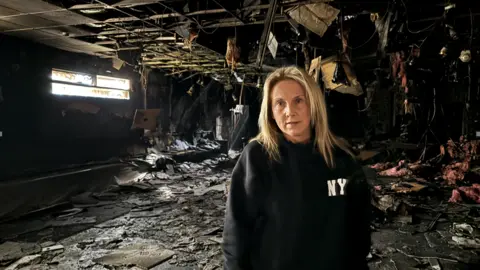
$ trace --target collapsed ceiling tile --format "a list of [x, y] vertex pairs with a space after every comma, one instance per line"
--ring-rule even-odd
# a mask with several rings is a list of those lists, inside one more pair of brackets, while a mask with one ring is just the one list
[[288, 10], [288, 15], [294, 20], [298, 23], [304, 26], [311, 31], [322, 37], [328, 28], [331, 24], [337, 17], [340, 11], [337, 9], [325, 3], [318, 3], [316, 4], [311, 4], [299, 6], [289, 11]]

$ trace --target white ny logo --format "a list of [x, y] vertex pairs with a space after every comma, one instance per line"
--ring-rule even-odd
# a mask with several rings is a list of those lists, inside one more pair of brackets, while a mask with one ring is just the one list
[[340, 194], [338, 195], [345, 195], [345, 187], [348, 181], [347, 179], [341, 178], [340, 179], [334, 180], [329, 180], [327, 181], [328, 187], [328, 196], [337, 196], [337, 183], [340, 188]]

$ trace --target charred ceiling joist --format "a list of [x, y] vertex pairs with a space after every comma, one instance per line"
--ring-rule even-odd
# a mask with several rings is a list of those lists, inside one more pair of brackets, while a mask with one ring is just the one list
[[[122, 10], [109, 5], [99, 0], [93, 0], [96, 2], [106, 6], [107, 7], [114, 9], [117, 11], [137, 20], [139, 20], [145, 24], [154, 28], [155, 29], [157, 29], [163, 33], [171, 34], [174, 38], [176, 34], [174, 31], [173, 31], [162, 28], [162, 26], [158, 25], [158, 24], [147, 21], [140, 18]], [[192, 53], [192, 56], [195, 57], [202, 58], [208, 60], [212, 60], [205, 56], [200, 54]], [[153, 51], [166, 56], [170, 56], [173, 58], [181, 60], [180, 57], [172, 56], [164, 52]], [[132, 32], [128, 30], [123, 27], [116, 26], [112, 24], [112, 27], [121, 29], [131, 33]], [[171, 46], [165, 43], [165, 47], [171, 49], [176, 49]], [[203, 50], [208, 51], [212, 51], [204, 46], [200, 46]], [[161, 36], [160, 39], [152, 40], [155, 42], [162, 41]], [[134, 35], [140, 35], [137, 31], [137, 33], [134, 32]], [[152, 38], [146, 37], [143, 38], [151, 39]]]
[[246, 74], [252, 75], [251, 81], [256, 81], [256, 76], [269, 72], [263, 65], [271, 26], [276, 23], [286, 25], [289, 18], [286, 10], [309, 4], [331, 2], [331, 0], [304, 0], [240, 1], [215, 0], [209, 1], [155, 0], [52, 0], [47, 2], [40, 0], [0, 0], [0, 32], [26, 38], [65, 50], [86, 53], [108, 58], [119, 58], [119, 51], [138, 51], [141, 60], [132, 64], [161, 69], [173, 75], [188, 72], [210, 75], [215, 74], [216, 79], [227, 82], [232, 75], [232, 70], [225, 63], [226, 46], [217, 44], [226, 44], [221, 39], [225, 40], [240, 31], [240, 27], [247, 29], [248, 35], [241, 38], [250, 40], [243, 46], [250, 46], [244, 51], [251, 50], [256, 56], [256, 60], [245, 55], [235, 68], [241, 77]]
[[261, 67], [263, 63], [265, 52], [267, 46], [267, 42], [269, 37], [271, 26], [273, 22], [277, 7], [278, 0], [270, 0], [270, 4], [265, 20], [264, 25], [264, 29], [260, 40], [260, 44], [257, 57], [256, 63], [258, 67]]

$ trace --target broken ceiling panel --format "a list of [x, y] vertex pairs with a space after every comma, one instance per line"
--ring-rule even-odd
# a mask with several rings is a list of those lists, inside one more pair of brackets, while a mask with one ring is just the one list
[[[349, 60], [345, 55], [340, 58], [336, 56], [332, 56], [321, 61], [320, 66], [324, 84], [325, 88], [330, 90], [334, 90], [341, 93], [346, 94], [350, 94], [355, 96], [359, 96], [363, 94], [363, 89], [353, 69]], [[339, 82], [337, 77], [338, 69], [342, 70], [344, 77], [342, 81], [343, 82]]]
[[132, 7], [139, 6], [143, 5], [154, 4], [159, 2], [159, 0], [122, 0], [124, 1], [119, 1], [119, 2], [113, 5], [113, 6], [118, 7]]
[[67, 25], [76, 25], [94, 23], [98, 23], [98, 21], [78, 14], [74, 12], [67, 10], [58, 10], [60, 11], [45, 13], [46, 14], [37, 15], [43, 18]]
[[53, 39], [48, 39], [44, 40], [40, 39], [38, 41], [48, 45], [52, 46], [69, 51], [79, 51], [84, 50], [85, 53], [102, 52], [113, 52], [113, 49], [97, 45], [82, 41], [73, 39], [66, 37], [60, 37]]
[[39, 29], [40, 28], [49, 28], [63, 26], [69, 26], [76, 25], [97, 23], [98, 21], [82, 16], [70, 11], [66, 10], [57, 10], [59, 11], [50, 12], [37, 15], [33, 15], [25, 14], [9, 16], [0, 17], [0, 20], [10, 22], [17, 25], [16, 27], [8, 30], [16, 31], [27, 30], [33, 28]]
[[48, 12], [51, 11], [60, 10], [63, 9], [59, 7], [48, 3], [43, 1], [35, 0], [14, 0], [16, 1], [8, 0], [0, 0], [0, 6], [8, 8], [19, 11], [23, 14], [32, 13]]
[[[58, 35], [50, 33], [45, 32], [41, 30], [30, 30], [26, 31], [21, 31], [17, 32], [9, 33], [10, 35], [15, 36], [21, 38], [29, 39], [37, 42], [43, 39], [53, 39], [58, 38]], [[0, 22], [0, 29], [1, 27], [2, 29], [5, 24], [4, 22]]]
[[0, 31], [5, 31], [18, 28], [19, 26], [19, 25], [9, 22], [0, 20]]
[[270, 31], [268, 41], [268, 45], [267, 45], [271, 54], [273, 58], [276, 58], [276, 56], [278, 48], [278, 42], [275, 37], [273, 33], [271, 32]]
[[70, 51], [88, 53], [104, 52], [113, 51], [112, 49], [69, 38], [66, 36], [75, 35], [91, 35], [94, 33], [72, 27], [71, 25], [94, 23], [98, 21], [78, 14], [73, 12], [39, 0], [22, 0], [12, 1], [0, 0], [0, 5], [4, 6], [0, 8], [0, 29], [5, 32], [18, 37], [28, 38], [35, 41], [54, 47]]
[[311, 31], [322, 37], [328, 28], [331, 24], [337, 17], [340, 11], [337, 9], [325, 3], [319, 3], [315, 4], [311, 4], [299, 6], [288, 11], [289, 16], [294, 20], [300, 24], [301, 24]]
[[312, 60], [309, 69], [309, 75], [313, 77], [315, 81], [315, 82], [319, 83], [321, 68], [321, 58], [322, 58], [321, 56]]
[[2, 21], [9, 22], [16, 26], [13, 30], [21, 29], [34, 28], [41, 28], [48, 27], [57, 26], [60, 24], [37, 16], [25, 16], [21, 15], [23, 16], [17, 16], [13, 17], [3, 18]]
[[95, 35], [95, 33], [89, 31], [83, 30], [77, 27], [71, 26], [58, 26], [60, 27], [46, 29], [42, 29], [43, 32], [54, 34], [58, 36], [58, 35], [71, 37], [90, 36]]
[[[58, 0], [48, 3], [42, 0], [0, 0], [0, 32], [28, 39], [61, 49], [74, 52], [79, 52], [113, 58], [122, 50], [138, 50], [143, 55], [139, 64], [152, 68], [162, 69], [171, 74], [190, 72], [202, 73], [225, 81], [232, 76], [232, 69], [225, 64], [225, 56], [224, 46], [215, 46], [208, 39], [229, 39], [223, 33], [232, 32], [234, 26], [246, 26], [255, 29], [261, 28], [265, 20], [265, 13], [269, 6], [265, 1], [255, 0], [245, 0], [242, 6], [233, 5], [226, 9], [220, 1], [190, 10], [181, 9], [189, 2], [185, 0], [167, 1], [150, 0], [84, 1], [74, 1]], [[328, 2], [327, 0], [311, 0], [307, 1], [285, 0], [279, 2], [279, 7], [273, 17], [273, 21], [280, 24], [288, 20], [285, 10], [289, 8], [299, 9], [310, 8], [315, 11], [320, 7], [324, 8], [315, 16], [326, 17], [332, 8], [314, 4]], [[249, 63], [248, 57], [242, 57], [234, 67], [240, 76], [251, 75], [250, 82], [256, 81], [255, 75], [264, 75], [269, 71]], [[269, 42], [271, 52], [274, 57], [283, 53], [279, 46], [274, 44], [276, 38], [280, 40], [285, 37], [279, 36]], [[304, 3], [313, 4], [306, 6], [297, 6]], [[252, 34], [252, 39], [259, 39]]]
[[4, 16], [10, 16], [19, 14], [22, 13], [18, 11], [13, 9], [1, 6], [0, 7], [0, 19]]

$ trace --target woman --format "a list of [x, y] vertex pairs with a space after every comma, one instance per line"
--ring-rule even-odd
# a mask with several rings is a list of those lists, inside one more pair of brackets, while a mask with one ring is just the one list
[[233, 171], [227, 206], [223, 236], [223, 248], [226, 270], [300, 270], [307, 269], [346, 270], [368, 269], [366, 258], [370, 249], [370, 193], [361, 167], [356, 164], [346, 143], [332, 134], [328, 127], [326, 106], [322, 92], [310, 76], [297, 67], [281, 68], [270, 74], [265, 83], [259, 121], [260, 133], [245, 148]]

